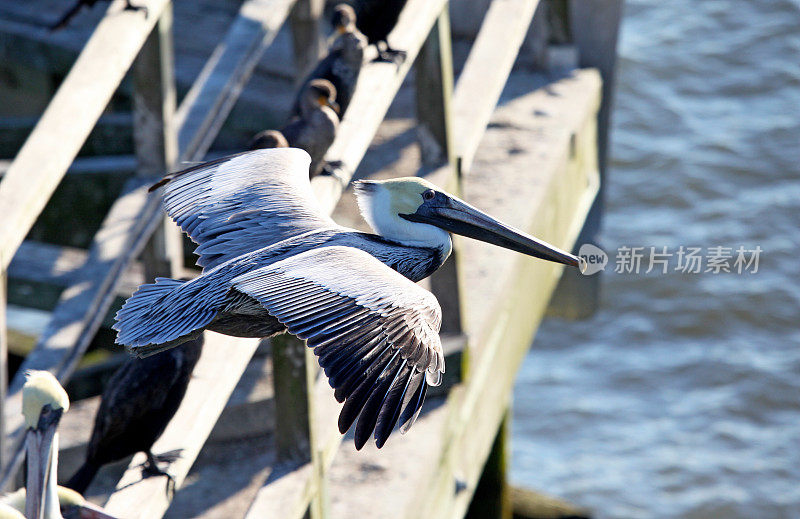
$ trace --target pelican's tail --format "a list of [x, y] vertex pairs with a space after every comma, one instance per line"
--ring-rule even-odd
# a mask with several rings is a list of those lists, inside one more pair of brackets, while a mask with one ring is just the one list
[[125, 303], [116, 315], [116, 322], [113, 327], [118, 332], [116, 343], [123, 345], [130, 351], [140, 357], [146, 357], [178, 345], [199, 336], [216, 315], [227, 292], [227, 287], [210, 284], [201, 278], [188, 282], [165, 278], [157, 278], [156, 283], [142, 285]]

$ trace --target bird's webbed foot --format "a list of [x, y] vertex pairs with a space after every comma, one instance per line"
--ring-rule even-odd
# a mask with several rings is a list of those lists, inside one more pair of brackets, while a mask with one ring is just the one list
[[377, 45], [378, 55], [373, 61], [378, 62], [394, 63], [398, 68], [405, 62], [407, 55], [406, 51], [391, 48], [387, 42], [383, 42], [384, 44], [383, 48], [379, 45]]
[[176, 482], [173, 476], [168, 472], [160, 467], [158, 463], [165, 463], [169, 465], [181, 457], [182, 448], [167, 452], [157, 455], [153, 455], [149, 450], [146, 454], [147, 458], [146, 462], [142, 464], [142, 475], [143, 479], [160, 476], [165, 476], [167, 479], [166, 491], [168, 496], [174, 495], [176, 487]]

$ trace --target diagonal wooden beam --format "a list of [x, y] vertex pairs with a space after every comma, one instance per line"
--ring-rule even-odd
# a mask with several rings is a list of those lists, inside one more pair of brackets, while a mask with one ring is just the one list
[[123, 0], [115, 0], [99, 24], [36, 126], [0, 182], [0, 203], [5, 215], [0, 221], [0, 269], [6, 269], [11, 259], [77, 154], [131, 65], [169, 0], [143, 0], [140, 4], [149, 10], [146, 18], [141, 12], [125, 11]]
[[[162, 219], [160, 196], [146, 192], [147, 181], [135, 180], [128, 187], [127, 194], [115, 203], [92, 243], [89, 259], [82, 270], [84, 275], [63, 293], [46, 334], [39, 341], [10, 386], [4, 416], [12, 451], [7, 458], [16, 462], [3, 468], [0, 488], [7, 486], [21, 459], [20, 439], [22, 431], [21, 402], [22, 372], [26, 369], [45, 369], [55, 373], [63, 383], [67, 380], [97, 330], [113, 299], [113, 295], [125, 269], [137, 256]], [[186, 136], [179, 155], [183, 160], [201, 160], [213, 140], [209, 133], [218, 132], [263, 51], [273, 39], [288, 14], [291, 0], [249, 0], [242, 5], [239, 16], [218, 48], [201, 73], [195, 85], [183, 102], [177, 116], [178, 134]]]

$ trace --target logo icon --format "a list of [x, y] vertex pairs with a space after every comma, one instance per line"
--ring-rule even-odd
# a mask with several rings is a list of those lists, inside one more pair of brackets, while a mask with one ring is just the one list
[[579, 249], [578, 255], [585, 260], [587, 265], [586, 269], [583, 273], [583, 275], [590, 276], [604, 270], [608, 262], [608, 256], [603, 250], [593, 244], [585, 243]]

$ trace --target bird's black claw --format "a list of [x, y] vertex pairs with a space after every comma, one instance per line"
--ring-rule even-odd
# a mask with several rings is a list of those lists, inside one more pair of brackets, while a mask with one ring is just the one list
[[407, 52], [402, 50], [392, 49], [386, 49], [384, 50], [379, 50], [378, 55], [373, 61], [374, 62], [394, 63], [397, 67], [399, 69], [405, 61], [407, 56]]
[[147, 452], [147, 461], [142, 464], [142, 478], [145, 479], [152, 477], [164, 476], [167, 478], [166, 493], [168, 498], [174, 495], [176, 488], [176, 482], [174, 477], [168, 471], [161, 469], [156, 462], [163, 462], [170, 463], [181, 457], [182, 448], [157, 455], [153, 455]]

